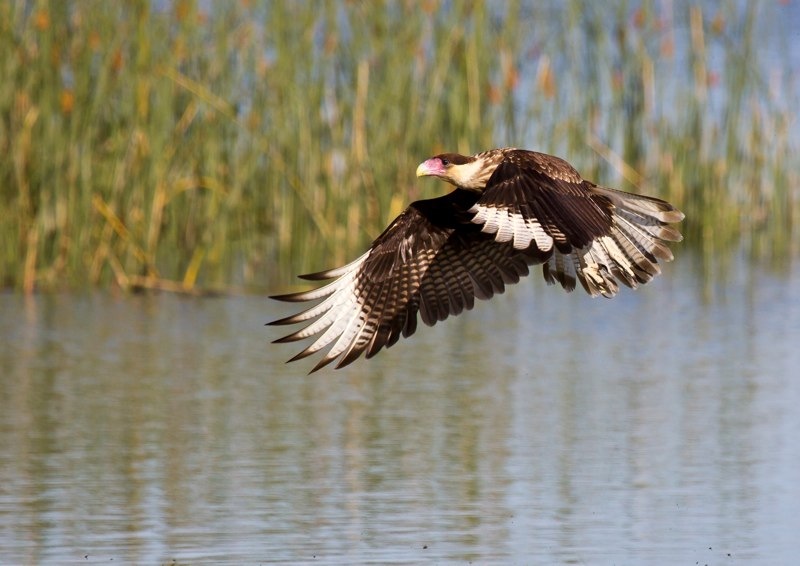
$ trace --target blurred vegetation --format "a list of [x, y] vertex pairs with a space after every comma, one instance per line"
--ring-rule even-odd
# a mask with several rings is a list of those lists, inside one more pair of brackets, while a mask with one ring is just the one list
[[212, 289], [263, 288], [292, 273], [323, 269], [350, 259], [411, 201], [450, 189], [435, 181], [418, 182], [413, 174], [418, 162], [442, 150], [472, 153], [492, 147], [513, 145], [560, 154], [597, 182], [667, 198], [686, 212], [684, 249], [695, 246], [710, 264], [743, 248], [756, 260], [782, 264], [798, 252], [800, 160], [797, 156], [797, 69], [788, 62], [787, 8], [783, 3], [625, 2], [300, 2], [139, 2], [11, 0], [0, 5], [0, 286], [25, 290], [117, 285], [123, 288]]

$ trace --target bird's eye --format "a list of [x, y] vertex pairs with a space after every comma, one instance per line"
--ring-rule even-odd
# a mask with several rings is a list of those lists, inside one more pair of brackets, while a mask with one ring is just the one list
[[442, 165], [445, 167], [449, 166], [450, 165], [450, 161], [446, 158], [442, 158], [441, 161]]

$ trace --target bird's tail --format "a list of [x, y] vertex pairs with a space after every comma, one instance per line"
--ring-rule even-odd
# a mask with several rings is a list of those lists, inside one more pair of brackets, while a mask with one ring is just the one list
[[544, 277], [550, 285], [559, 282], [568, 292], [575, 288], [577, 279], [590, 295], [612, 297], [618, 292], [620, 282], [631, 288], [646, 283], [660, 273], [659, 260], [666, 262], [673, 260], [673, 255], [665, 242], [676, 242], [682, 239], [680, 232], [669, 224], [680, 222], [685, 215], [664, 200], [624, 192], [594, 185], [591, 189], [598, 199], [607, 199], [612, 204], [613, 223], [608, 233], [597, 237], [584, 247], [567, 253], [560, 253], [556, 248], [544, 266]]

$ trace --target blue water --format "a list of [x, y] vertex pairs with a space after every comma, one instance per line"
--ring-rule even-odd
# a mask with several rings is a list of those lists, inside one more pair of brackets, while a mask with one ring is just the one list
[[263, 323], [288, 312], [287, 306], [259, 297], [192, 299], [169, 295], [133, 296], [106, 294], [39, 296], [0, 295], [0, 563], [279, 563], [670, 564], [795, 563], [800, 522], [800, 269], [777, 273], [742, 262], [708, 280], [685, 251], [653, 284], [608, 301], [544, 286], [538, 273], [495, 299], [344, 370], [305, 375], [314, 362], [282, 364], [296, 350], [268, 342], [281, 334]]

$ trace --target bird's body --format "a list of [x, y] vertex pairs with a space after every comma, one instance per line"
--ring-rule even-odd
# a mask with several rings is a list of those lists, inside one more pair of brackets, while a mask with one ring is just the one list
[[658, 261], [671, 261], [672, 253], [664, 242], [681, 240], [681, 234], [668, 224], [681, 221], [684, 215], [666, 201], [601, 187], [583, 179], [568, 162], [550, 155], [513, 148], [501, 148], [469, 156], [443, 153], [420, 164], [416, 176], [437, 176], [457, 187], [448, 195], [414, 202], [388, 226], [365, 254], [346, 266], [302, 277], [314, 281], [333, 279], [328, 284], [309, 291], [273, 297], [285, 301], [322, 301], [301, 313], [270, 323], [275, 325], [305, 323], [305, 327], [275, 342], [288, 342], [316, 336], [316, 340], [290, 361], [305, 357], [333, 344], [312, 372], [341, 357], [337, 367], [345, 366], [365, 352], [367, 358], [416, 331], [417, 313], [428, 326], [472, 307], [475, 299], [487, 299], [528, 274], [530, 265], [542, 263], [545, 280], [571, 291], [579, 280], [589, 295], [615, 296], [619, 281], [632, 288], [649, 281], [660, 272]]

